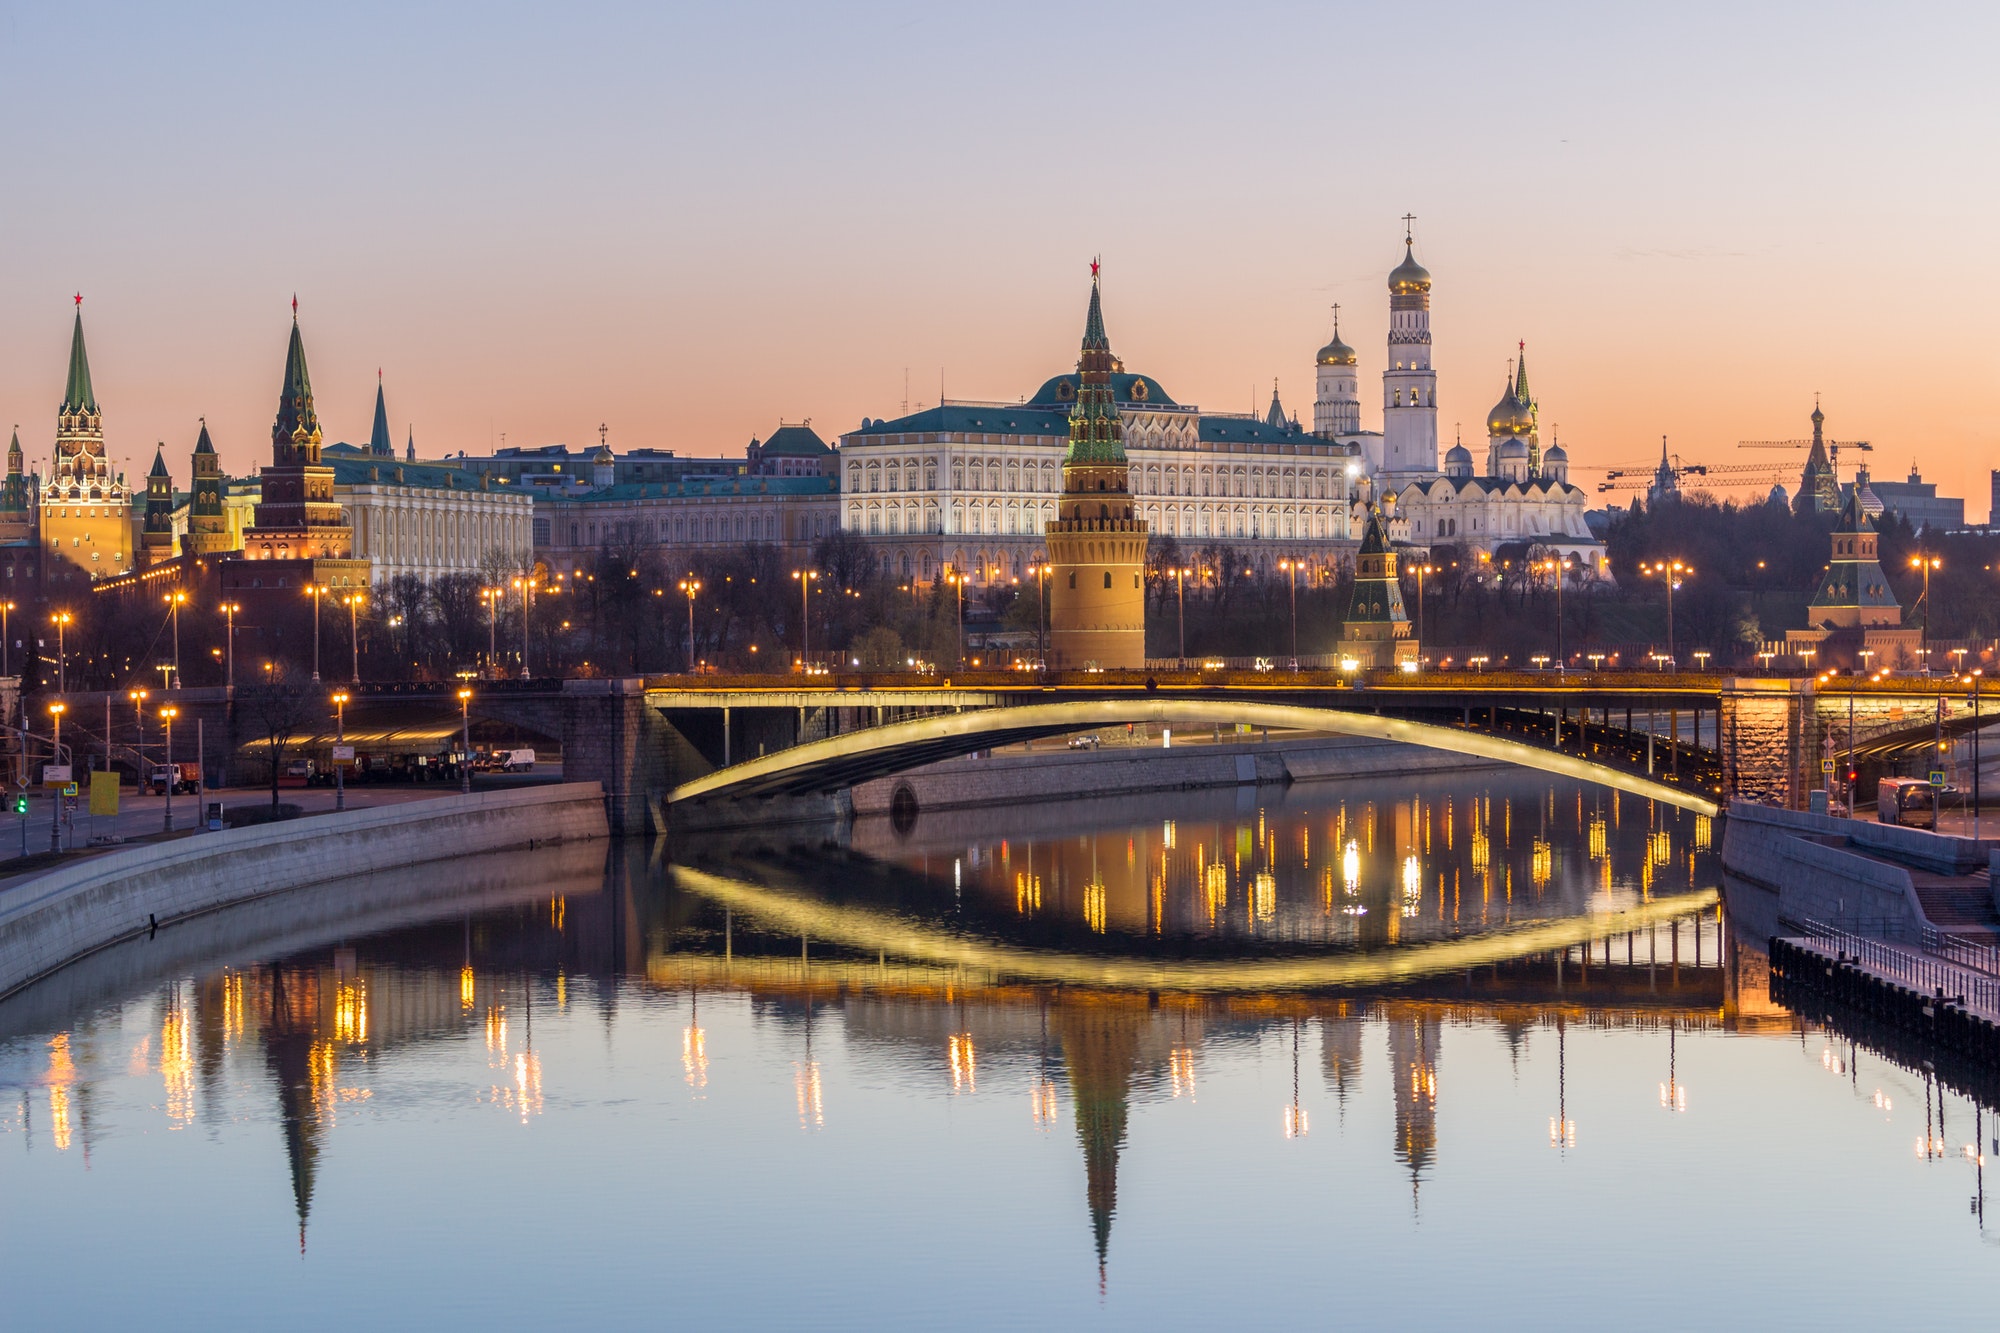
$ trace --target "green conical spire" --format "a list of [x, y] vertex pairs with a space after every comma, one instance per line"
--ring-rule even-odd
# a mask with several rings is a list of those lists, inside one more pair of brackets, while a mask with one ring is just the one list
[[307, 365], [295, 307], [280, 402], [273, 429], [274, 455], [285, 458], [296, 443], [305, 446], [309, 462], [317, 462], [317, 448], [321, 433], [315, 410]]
[[370, 439], [369, 452], [371, 456], [392, 458], [394, 453], [386, 416], [385, 398], [380, 376], [378, 371], [378, 390]]
[[1519, 356], [1514, 393], [1515, 398], [1525, 406], [1533, 406], [1533, 400], [1530, 393], [1528, 379], [1525, 366], [1525, 341], [1519, 343]]
[[65, 397], [61, 409], [62, 415], [95, 414], [99, 411], [94, 395], [81, 322], [80, 302], [79, 298], [75, 317]]
[[148, 473], [149, 478], [166, 478], [170, 475], [164, 460], [164, 446], [162, 442], [156, 448], [156, 456], [155, 461]]
[[1113, 359], [1103, 319], [1096, 261], [1092, 264], [1091, 292], [1082, 342], [1076, 398], [1070, 414], [1069, 444], [1064, 463], [1124, 465], [1126, 459], [1122, 444], [1122, 431], [1112, 380]]
[[201, 423], [198, 439], [194, 452], [197, 455], [213, 455], [215, 451], [204, 418]]

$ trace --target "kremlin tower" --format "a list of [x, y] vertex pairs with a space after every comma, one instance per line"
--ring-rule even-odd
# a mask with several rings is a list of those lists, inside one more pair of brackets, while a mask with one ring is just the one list
[[318, 422], [295, 308], [279, 406], [273, 428], [273, 465], [261, 470], [261, 501], [255, 506], [253, 524], [244, 531], [244, 557], [251, 559], [285, 559], [292, 558], [346, 560], [352, 556], [352, 533], [333, 494], [334, 470], [321, 459], [322, 432]]
[[1059, 669], [1142, 669], [1145, 664], [1144, 566], [1148, 536], [1147, 523], [1136, 518], [1129, 489], [1127, 458], [1111, 378], [1115, 366], [1102, 317], [1097, 263], [1092, 263], [1092, 287], [1083, 337], [1075, 401], [1069, 415], [1069, 439], [1062, 466], [1063, 487], [1056, 520], [1047, 525], [1046, 538], [1052, 572], [1049, 609], [1052, 662]]
[[125, 573], [132, 568], [130, 501], [123, 476], [113, 473], [104, 448], [101, 415], [93, 390], [81, 321], [78, 296], [65, 394], [59, 412], [54, 458], [40, 498], [43, 538], [51, 563], [49, 578], [58, 583], [64, 576], [56, 562], [68, 562], [93, 580]]
[[172, 514], [174, 507], [174, 488], [164, 460], [164, 444], [156, 447], [156, 457], [148, 476], [139, 554], [141, 567], [149, 568], [169, 561], [173, 556]]
[[184, 553], [203, 558], [224, 555], [235, 548], [227, 529], [223, 471], [204, 419], [192, 458], [192, 482], [187, 534], [184, 540]]
[[1358, 388], [1357, 353], [1339, 337], [1338, 305], [1334, 309], [1334, 329], [1332, 339], [1316, 354], [1316, 393], [1313, 418], [1313, 434], [1330, 440], [1360, 432], [1360, 408]]

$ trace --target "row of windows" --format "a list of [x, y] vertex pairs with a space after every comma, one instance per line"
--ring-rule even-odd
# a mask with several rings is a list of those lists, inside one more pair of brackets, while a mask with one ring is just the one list
[[[1134, 493], [1267, 498], [1343, 499], [1340, 476], [1331, 468], [1305, 469], [1250, 466], [1136, 463], [1130, 468]], [[1055, 493], [1061, 489], [1058, 469], [1053, 461], [951, 460], [952, 490]], [[847, 466], [849, 493], [937, 490], [938, 468], [936, 459], [912, 460], [852, 462]]]
[[[847, 530], [874, 536], [911, 534], [1040, 535], [1056, 517], [1053, 504], [1017, 506], [1013, 503], [941, 507], [931, 501], [920, 510], [916, 504], [850, 505], [847, 512]], [[1240, 507], [1218, 511], [1212, 506], [1142, 505], [1140, 515], [1157, 534], [1181, 537], [1236, 537], [1262, 539], [1338, 539], [1346, 527], [1336, 513], [1325, 511], [1304, 514]]]
[[[735, 514], [678, 515], [670, 517], [593, 520], [570, 520], [567, 525], [569, 547], [635, 542], [648, 544], [732, 541], [776, 542], [788, 539], [783, 518], [778, 512], [761, 511]], [[796, 516], [796, 531], [790, 539], [804, 541], [827, 536], [828, 516], [823, 512]], [[539, 547], [550, 544], [550, 520], [535, 519], [534, 540]]]

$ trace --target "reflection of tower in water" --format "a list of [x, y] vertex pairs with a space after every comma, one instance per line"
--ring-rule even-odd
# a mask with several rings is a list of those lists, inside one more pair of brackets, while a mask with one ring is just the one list
[[1137, 1062], [1143, 1010], [1132, 1010], [1113, 1002], [1064, 1005], [1058, 1012], [1058, 1029], [1069, 1078], [1079, 1141], [1085, 1158], [1086, 1193], [1102, 1285], [1111, 1226], [1116, 1206], [1116, 1177], [1119, 1154], [1125, 1143], [1129, 1093]]
[[1424, 1172], [1435, 1158], [1437, 1073], [1441, 1026], [1437, 1019], [1420, 1017], [1393, 1017], [1388, 1022], [1389, 1059], [1395, 1079], [1395, 1156], [1409, 1167], [1412, 1179], [1413, 1204]]
[[1323, 1071], [1327, 1086], [1335, 1094], [1343, 1115], [1347, 1097], [1350, 1091], [1358, 1094], [1361, 1088], [1363, 1020], [1357, 1017], [1322, 1018], [1320, 1023]]

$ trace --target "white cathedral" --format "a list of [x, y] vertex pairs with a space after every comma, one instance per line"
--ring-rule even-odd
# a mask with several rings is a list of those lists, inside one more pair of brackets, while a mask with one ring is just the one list
[[1568, 456], [1558, 443], [1541, 450], [1537, 404], [1528, 387], [1525, 347], [1486, 423], [1488, 443], [1483, 471], [1463, 443], [1453, 443], [1440, 469], [1435, 373], [1431, 363], [1430, 302], [1431, 274], [1414, 259], [1412, 238], [1406, 234], [1406, 258], [1389, 274], [1390, 324], [1384, 373], [1384, 413], [1382, 433], [1361, 432], [1357, 355], [1338, 335], [1318, 352], [1313, 434], [1357, 445], [1369, 493], [1358, 502], [1352, 527], [1357, 532], [1366, 524], [1360, 506], [1379, 502], [1395, 541], [1425, 548], [1454, 544], [1485, 560], [1507, 544], [1529, 544], [1541, 555], [1557, 554], [1574, 562], [1577, 572], [1608, 578], [1603, 546], [1586, 524], [1587, 493], [1568, 482]]

